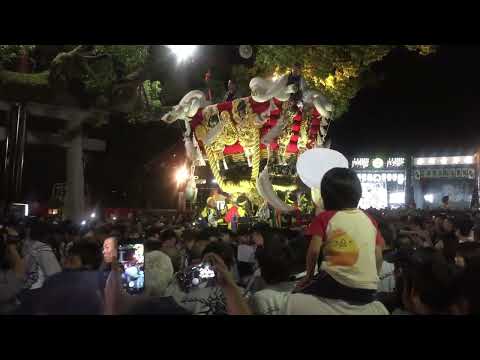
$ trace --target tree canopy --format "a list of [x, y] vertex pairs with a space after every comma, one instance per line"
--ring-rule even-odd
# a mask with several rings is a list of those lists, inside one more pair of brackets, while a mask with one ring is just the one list
[[108, 111], [118, 111], [136, 115], [141, 112], [158, 110], [161, 105], [159, 101], [159, 94], [162, 88], [160, 82], [150, 76], [149, 70], [152, 60], [152, 46], [143, 45], [0, 45], [0, 96], [3, 100], [18, 101], [27, 101], [57, 105], [104, 109]]
[[[238, 66], [234, 68], [233, 75], [241, 85], [245, 86], [249, 78], [255, 76], [277, 76], [286, 73], [296, 61], [303, 65], [303, 72], [305, 79], [309, 85], [322, 91], [336, 107], [335, 117], [339, 116], [347, 110], [350, 101], [369, 80], [369, 71], [372, 64], [381, 60], [393, 50], [400, 46], [390, 45], [261, 45], [256, 47], [256, 54], [254, 67], [249, 68]], [[417, 52], [421, 55], [429, 55], [435, 51], [435, 45], [403, 45], [409, 50]]]
[[[90, 107], [127, 113], [132, 121], [147, 121], [153, 118], [159, 118], [158, 114], [162, 106], [161, 97], [164, 84], [162, 73], [169, 70], [162, 61], [168, 58], [165, 47], [148, 45], [0, 45], [0, 98], [4, 100], [37, 102], [70, 106]], [[295, 61], [303, 64], [304, 76], [309, 85], [322, 91], [335, 105], [335, 118], [347, 111], [350, 100], [369, 82], [370, 69], [372, 64], [381, 60], [398, 46], [392, 45], [260, 45], [255, 47], [255, 61], [252, 67], [233, 65], [232, 73], [243, 94], [248, 94], [248, 82], [252, 76], [276, 76], [286, 73]], [[435, 51], [435, 47], [431, 45], [401, 45], [422, 55], [428, 55]], [[223, 81], [212, 81], [210, 85], [219, 87], [215, 94], [223, 94]]]

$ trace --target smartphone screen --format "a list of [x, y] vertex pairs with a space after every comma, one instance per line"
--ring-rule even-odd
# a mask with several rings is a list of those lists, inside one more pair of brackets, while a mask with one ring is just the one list
[[122, 273], [122, 287], [130, 294], [138, 294], [143, 292], [145, 287], [144, 258], [144, 245], [136, 243], [137, 244], [123, 244], [118, 246], [118, 261], [120, 265]]

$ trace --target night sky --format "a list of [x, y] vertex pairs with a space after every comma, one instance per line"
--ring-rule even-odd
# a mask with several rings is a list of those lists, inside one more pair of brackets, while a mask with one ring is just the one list
[[[330, 131], [334, 148], [347, 154], [400, 153], [450, 154], [470, 152], [480, 145], [480, 74], [477, 67], [480, 62], [480, 46], [440, 46], [436, 54], [424, 57], [402, 49], [395, 50], [380, 63], [374, 65], [373, 70], [382, 80], [376, 86], [362, 89], [351, 103], [349, 111], [332, 124]], [[108, 144], [107, 153], [87, 153], [87, 182], [92, 190], [92, 194], [106, 205], [113, 206], [142, 205], [143, 194], [154, 188], [156, 192], [162, 191], [158, 184], [169, 180], [156, 178], [157, 173], [144, 174], [144, 164], [161, 155], [168, 148], [170, 153], [181, 152], [181, 133], [177, 126], [160, 123], [136, 126], [128, 125], [124, 119], [112, 119], [110, 124], [102, 129], [88, 130], [89, 136], [104, 138]], [[189, 90], [202, 87], [203, 76], [208, 68], [212, 68], [215, 78], [227, 81], [230, 74], [230, 64], [244, 62], [238, 54], [238, 46], [206, 46], [199, 51], [194, 62], [171, 70], [167, 82], [175, 84], [176, 88], [167, 99], [172, 105]], [[24, 193], [29, 200], [48, 198], [54, 182], [64, 181], [65, 167], [63, 150], [49, 147], [27, 147], [24, 184]], [[173, 199], [163, 195], [154, 201], [154, 206], [170, 206]]]
[[374, 71], [384, 79], [378, 87], [362, 89], [351, 104], [349, 111], [332, 125], [331, 133], [334, 147], [347, 153], [353, 153], [373, 151], [446, 153], [480, 147], [480, 91], [479, 87], [480, 75], [476, 67], [480, 62], [480, 46], [441, 46], [436, 54], [424, 58], [402, 49], [393, 52], [382, 62], [374, 66]]

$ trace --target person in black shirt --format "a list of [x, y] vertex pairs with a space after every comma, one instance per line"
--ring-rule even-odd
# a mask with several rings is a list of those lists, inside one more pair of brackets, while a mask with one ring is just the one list
[[289, 101], [291, 107], [295, 110], [299, 110], [303, 105], [302, 101], [303, 97], [303, 93], [306, 89], [305, 82], [302, 75], [302, 68], [301, 64], [297, 62], [293, 66], [290, 75], [289, 74], [287, 85], [296, 85], [297, 92], [291, 94]]

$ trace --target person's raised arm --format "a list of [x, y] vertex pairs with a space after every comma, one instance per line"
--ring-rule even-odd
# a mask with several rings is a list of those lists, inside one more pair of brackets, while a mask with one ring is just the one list
[[231, 315], [252, 315], [252, 311], [244, 298], [240, 289], [235, 282], [232, 275], [223, 261], [218, 255], [210, 253], [205, 256], [205, 260], [211, 263], [215, 268], [217, 279], [217, 283], [222, 289], [226, 299], [227, 312]]

